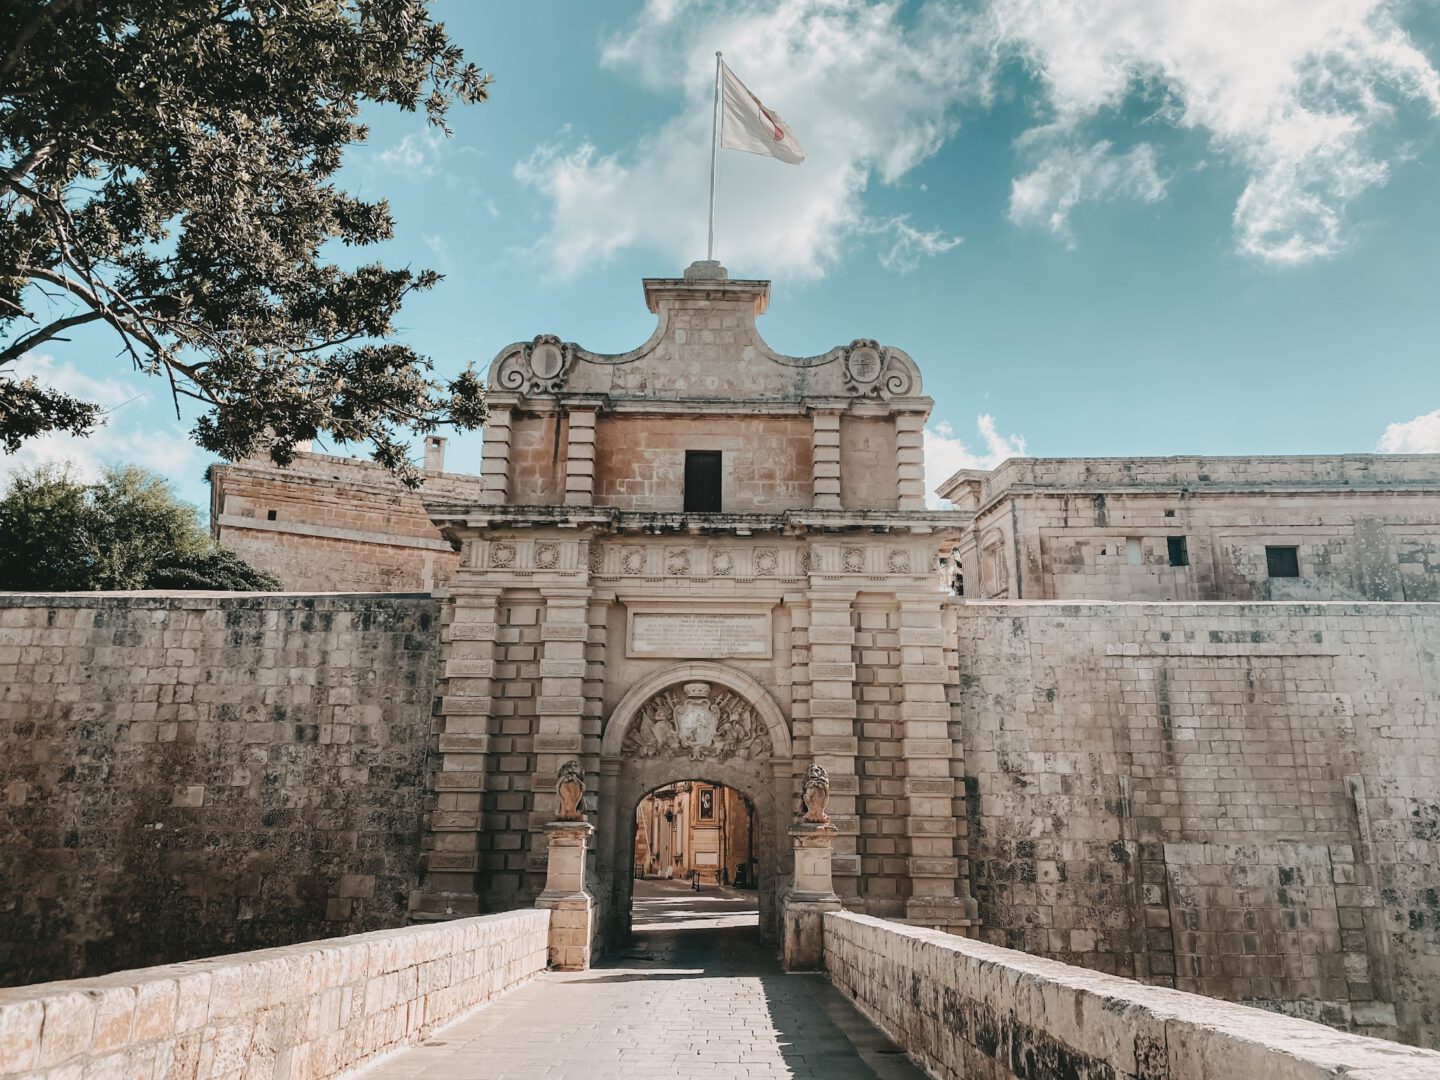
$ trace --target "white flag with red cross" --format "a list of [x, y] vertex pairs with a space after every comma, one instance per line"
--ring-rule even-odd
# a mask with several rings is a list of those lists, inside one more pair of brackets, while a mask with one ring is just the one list
[[720, 65], [720, 91], [721, 103], [720, 142], [723, 147], [771, 157], [789, 164], [798, 164], [805, 160], [805, 153], [786, 124], [777, 113], [765, 106], [756, 95], [747, 88], [722, 61]]

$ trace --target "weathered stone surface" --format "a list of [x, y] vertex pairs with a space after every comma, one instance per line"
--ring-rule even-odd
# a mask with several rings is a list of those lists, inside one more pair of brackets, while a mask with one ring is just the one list
[[1119, 1080], [1329, 1080], [1337, 1075], [1372, 1080], [1440, 1078], [1440, 1053], [1334, 1031], [1321, 1025], [1112, 976], [931, 930], [917, 929], [850, 913], [824, 914], [823, 963], [833, 982], [878, 1026], [937, 1080], [1085, 1077]]
[[338, 938], [320, 942], [116, 973], [103, 977], [0, 990], [0, 1077], [58, 1080], [80, 1077], [184, 1076], [196, 1080], [215, 1080], [241, 1075], [322, 1078], [352, 1071], [378, 1056], [420, 1041], [430, 1032], [545, 970], [550, 912], [529, 910]]
[[[174, 594], [31, 596], [0, 594], [0, 633], [25, 642], [0, 673], [0, 788], [13, 796], [0, 804], [0, 980], [11, 984], [82, 975], [398, 924], [418, 875], [426, 748], [437, 658], [438, 605], [429, 598]], [[340, 891], [355, 874], [375, 883], [363, 897]], [[100, 1017], [96, 1036], [109, 1038], [109, 1022]]]

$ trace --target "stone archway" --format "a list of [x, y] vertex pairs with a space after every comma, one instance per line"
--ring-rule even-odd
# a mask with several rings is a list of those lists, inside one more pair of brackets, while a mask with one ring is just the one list
[[602, 735], [601, 778], [598, 811], [601, 829], [597, 851], [597, 894], [606, 935], [613, 945], [629, 935], [635, 811], [641, 799], [649, 792], [677, 781], [700, 780], [733, 788], [749, 799], [753, 808], [761, 937], [777, 940], [779, 922], [777, 897], [793, 866], [784, 831], [792, 815], [793, 766], [790, 730], [783, 714], [763, 686], [743, 672], [716, 663], [693, 661], [657, 671], [631, 688], [613, 710]]

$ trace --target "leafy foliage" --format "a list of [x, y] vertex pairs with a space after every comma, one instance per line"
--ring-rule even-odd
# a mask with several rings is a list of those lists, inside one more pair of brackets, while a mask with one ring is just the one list
[[4, 365], [76, 327], [94, 323], [112, 328], [136, 369], [166, 376], [174, 393], [205, 404], [194, 434], [201, 446], [230, 459], [261, 452], [288, 464], [296, 443], [326, 431], [342, 442], [372, 442], [375, 456], [413, 486], [419, 475], [405, 458], [400, 432], [429, 432], [442, 423], [474, 428], [484, 420], [483, 388], [472, 370], [442, 385], [427, 358], [390, 339], [403, 298], [437, 283], [436, 273], [368, 264], [347, 270], [320, 257], [326, 243], [362, 247], [391, 237], [388, 204], [357, 199], [331, 183], [345, 148], [368, 135], [357, 119], [362, 102], [393, 103], [442, 128], [452, 103], [483, 101], [489, 81], [429, 17], [423, 0], [8, 0], [0, 6], [0, 442], [12, 450], [22, 439], [54, 429], [86, 435], [99, 417], [96, 407], [37, 385], [4, 378]]
[[0, 589], [30, 591], [130, 590], [151, 588], [271, 591], [281, 588], [279, 580], [246, 564], [235, 553], [215, 545], [200, 523], [197, 509], [178, 500], [164, 479], [134, 467], [110, 469], [99, 484], [84, 484], [65, 467], [48, 466], [15, 476], [0, 505]]

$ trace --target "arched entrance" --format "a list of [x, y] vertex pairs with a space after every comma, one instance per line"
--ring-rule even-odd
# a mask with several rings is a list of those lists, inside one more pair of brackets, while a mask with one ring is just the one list
[[712, 662], [688, 662], [659, 671], [633, 686], [612, 712], [602, 738], [601, 779], [598, 808], [601, 826], [597, 854], [598, 890], [607, 937], [613, 945], [629, 937], [637, 806], [646, 794], [674, 783], [697, 780], [737, 790], [753, 807], [752, 830], [761, 937], [778, 940], [778, 892], [793, 869], [784, 830], [792, 814], [793, 771], [790, 732], [785, 718], [764, 687], [743, 672]]

